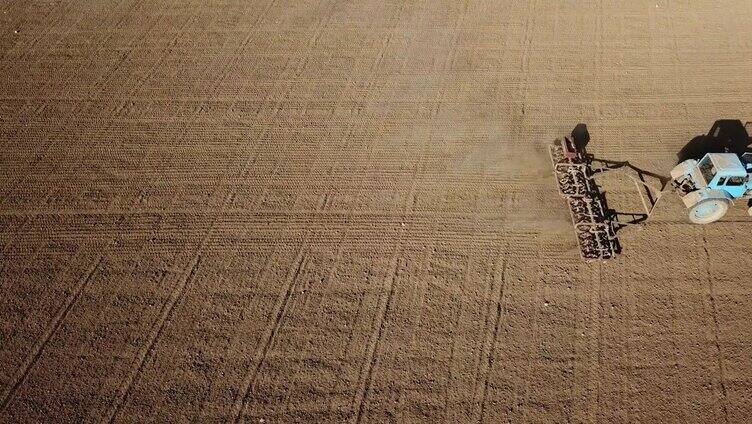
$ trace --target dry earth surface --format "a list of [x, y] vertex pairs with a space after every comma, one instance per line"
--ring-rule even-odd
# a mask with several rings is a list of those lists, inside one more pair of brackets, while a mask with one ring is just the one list
[[[544, 146], [579, 122], [588, 122], [596, 154], [666, 174], [677, 150], [720, 118], [752, 118], [752, 4], [746, 0], [515, 1], [167, 0], [4, 0], [0, 10], [0, 422], [600, 422], [745, 422], [752, 413], [752, 346], [749, 219], [739, 206], [721, 223], [705, 227], [688, 225], [681, 201], [670, 197], [648, 227], [620, 232], [625, 253], [617, 261], [581, 263], [564, 202], [557, 196]], [[633, 186], [611, 181], [613, 202], [633, 203]]]

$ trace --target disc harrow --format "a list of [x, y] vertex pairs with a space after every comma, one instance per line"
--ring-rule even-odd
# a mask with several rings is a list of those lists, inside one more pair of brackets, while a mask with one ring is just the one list
[[616, 235], [613, 220], [605, 204], [605, 200], [595, 180], [590, 161], [585, 153], [577, 149], [573, 140], [568, 136], [561, 140], [557, 140], [550, 148], [550, 155], [560, 194], [567, 200], [582, 259], [587, 261], [606, 260], [616, 257], [621, 249]]

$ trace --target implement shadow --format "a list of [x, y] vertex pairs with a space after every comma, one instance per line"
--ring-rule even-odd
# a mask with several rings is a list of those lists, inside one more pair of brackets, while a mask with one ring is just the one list
[[[633, 165], [628, 161], [618, 161], [594, 157], [593, 155], [586, 155], [594, 177], [600, 174], [618, 172], [622, 173], [634, 183], [643, 206], [643, 211], [616, 210], [609, 206], [606, 194], [597, 184], [598, 193], [606, 209], [610, 219], [614, 224], [614, 231], [618, 231], [628, 226], [641, 224], [647, 220], [670, 182], [671, 178], [645, 170]], [[659, 182], [659, 188], [653, 185], [648, 181], [649, 177]]]

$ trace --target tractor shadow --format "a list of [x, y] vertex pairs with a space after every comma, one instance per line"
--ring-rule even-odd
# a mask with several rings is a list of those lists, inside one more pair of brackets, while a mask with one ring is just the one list
[[722, 119], [715, 121], [709, 132], [705, 135], [698, 135], [691, 140], [681, 149], [677, 155], [678, 163], [691, 159], [700, 160], [706, 153], [734, 153], [740, 156], [749, 151], [749, 146], [752, 141], [749, 135], [749, 129], [752, 128], [752, 122], [744, 123], [739, 120]]

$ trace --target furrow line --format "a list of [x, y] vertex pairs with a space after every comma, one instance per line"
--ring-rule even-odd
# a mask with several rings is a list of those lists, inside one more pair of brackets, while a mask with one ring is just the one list
[[353, 423], [359, 423], [362, 421], [366, 407], [368, 394], [370, 393], [373, 382], [373, 375], [378, 359], [378, 352], [385, 328], [386, 322], [386, 318], [390, 309], [395, 291], [395, 280], [398, 274], [399, 260], [399, 249], [397, 249], [394, 254], [390, 264], [389, 273], [386, 277], [379, 301], [379, 308], [376, 316], [377, 320], [372, 331], [363, 367], [360, 374], [359, 383], [355, 398], [353, 403], [354, 409]]
[[309, 259], [305, 251], [306, 243], [304, 240], [287, 275], [287, 288], [276, 304], [272, 315], [274, 318], [272, 323], [267, 329], [263, 338], [263, 342], [259, 345], [254, 356], [255, 359], [254, 364], [244, 378], [241, 388], [232, 408], [231, 415], [236, 423], [241, 421], [243, 415], [253, 393], [261, 370], [268, 358], [268, 354], [271, 348], [275, 343], [284, 320], [295, 296], [295, 291], [300, 275], [303, 271]]
[[503, 310], [503, 299], [504, 293], [507, 262], [507, 258], [503, 257], [499, 259], [501, 266], [494, 274], [492, 288], [494, 295], [488, 306], [487, 317], [493, 317], [493, 320], [488, 320], [484, 333], [485, 337], [479, 369], [476, 381], [476, 387], [474, 399], [474, 404], [476, 412], [475, 422], [483, 423], [485, 416], [485, 409], [491, 372], [493, 367], [494, 355], [499, 329], [501, 325]]
[[171, 293], [168, 301], [164, 303], [160, 311], [160, 315], [152, 327], [147, 343], [140, 349], [136, 357], [135, 365], [131, 370], [127, 377], [122, 381], [115, 398], [102, 422], [113, 423], [122, 410], [124, 403], [131, 391], [134, 383], [142, 372], [146, 364], [153, 354], [157, 341], [160, 337], [166, 326], [172, 319], [174, 308], [181, 300], [186, 292], [186, 288], [195, 277], [201, 262], [200, 254], [195, 256], [185, 277], [180, 279], [176, 288]]
[[104, 260], [104, 255], [102, 255], [87, 272], [85, 276], [81, 279], [64, 303], [58, 310], [51, 322], [47, 327], [42, 335], [36, 342], [20, 367], [10, 382], [6, 387], [0, 397], [0, 411], [5, 410], [18, 389], [24, 382], [46, 347], [63, 323], [68, 314], [99, 270]]

